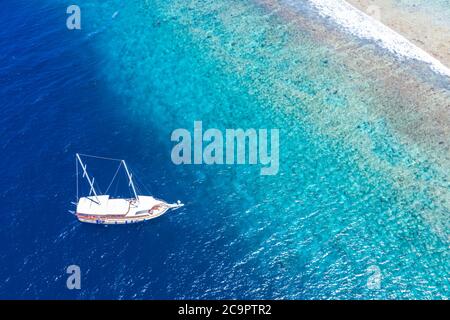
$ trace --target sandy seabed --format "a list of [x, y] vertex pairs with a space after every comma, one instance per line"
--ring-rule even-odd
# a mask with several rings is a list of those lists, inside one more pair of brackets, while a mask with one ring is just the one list
[[381, 22], [399, 33], [419, 47], [427, 52], [450, 68], [450, 19], [447, 23], [428, 10], [421, 10], [418, 8], [401, 6], [392, 0], [345, 0], [349, 3], [353, 5], [362, 11], [372, 16]]

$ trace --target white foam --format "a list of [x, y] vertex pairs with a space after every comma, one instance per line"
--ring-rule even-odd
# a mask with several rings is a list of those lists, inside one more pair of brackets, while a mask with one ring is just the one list
[[[343, 0], [306, 0], [316, 8], [321, 16], [328, 18], [339, 25], [347, 31], [361, 38], [374, 41], [382, 47], [388, 50], [400, 58], [407, 59], [415, 59], [429, 64], [431, 69], [436, 72], [445, 76], [450, 77], [450, 69], [428, 53], [411, 42], [401, 35], [380, 22], [374, 18], [366, 14]], [[299, 0], [290, 1], [291, 3]]]

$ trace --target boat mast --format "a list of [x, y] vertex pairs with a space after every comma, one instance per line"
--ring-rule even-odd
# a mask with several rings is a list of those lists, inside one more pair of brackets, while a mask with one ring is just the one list
[[122, 160], [123, 165], [124, 167], [129, 180], [129, 187], [130, 185], [132, 189], [135, 197], [137, 201], [139, 201], [139, 197], [138, 196], [133, 182], [132, 175], [129, 171], [127, 166], [124, 160]]
[[76, 158], [76, 199], [78, 202], [79, 198], [79, 174], [78, 165], [78, 161]]
[[[98, 196], [94, 187], [94, 177], [91, 181], [91, 179], [88, 174], [86, 169], [88, 165], [84, 165], [78, 153], [76, 153], [76, 157], [81, 166], [81, 167], [83, 171], [83, 177], [87, 177], [86, 178], [91, 188], [89, 194], [93, 193], [94, 194], [97, 201], [97, 202], [99, 201]], [[77, 193], [78, 191], [78, 183], [77, 185]]]

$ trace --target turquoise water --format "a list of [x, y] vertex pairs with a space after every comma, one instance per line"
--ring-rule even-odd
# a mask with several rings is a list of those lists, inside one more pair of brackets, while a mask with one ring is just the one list
[[[308, 32], [288, 26], [279, 18], [250, 3], [225, 1], [132, 1], [126, 5], [104, 5], [95, 18], [99, 25], [107, 23], [115, 10], [120, 13], [107, 29], [93, 40], [99, 54], [105, 57], [106, 66], [102, 71], [108, 79], [112, 90], [126, 101], [127, 108], [112, 111], [130, 119], [143, 129], [143, 135], [133, 142], [143, 149], [155, 139], [161, 140], [166, 153], [171, 151], [170, 133], [177, 128], [192, 129], [194, 120], [202, 120], [205, 128], [281, 128], [280, 173], [273, 177], [261, 177], [256, 167], [219, 167], [191, 166], [174, 168], [181, 176], [195, 176], [193, 185], [188, 186], [189, 202], [208, 207], [203, 217], [187, 208], [190, 224], [210, 224], [210, 230], [198, 244], [210, 262], [195, 283], [205, 291], [198, 297], [295, 298], [437, 298], [448, 297], [448, 225], [444, 222], [431, 222], [420, 213], [435, 210], [437, 216], [443, 214], [426, 192], [394, 185], [387, 170], [399, 170], [414, 165], [414, 158], [390, 132], [385, 120], [369, 111], [377, 104], [377, 96], [363, 96], [370, 86], [360, 75], [349, 73], [325, 46], [308, 37]], [[367, 288], [368, 268], [374, 265], [381, 269], [382, 285], [378, 291]], [[144, 136], [147, 124], [159, 128], [156, 136]], [[228, 265], [221, 263], [223, 255], [232, 255], [234, 262]], [[181, 296], [198, 298], [195, 287]], [[222, 243], [219, 251], [211, 252], [207, 249], [214, 243]], [[428, 175], [419, 164], [414, 170], [415, 174]], [[440, 229], [433, 223], [444, 224]], [[187, 255], [190, 249], [182, 247]]]
[[[104, 2], [87, 0], [79, 2], [82, 12], [82, 31], [68, 32], [60, 22], [60, 12], [65, 12], [66, 3], [49, 1], [43, 6], [20, 1], [10, 7], [28, 7], [32, 23], [25, 24], [18, 18], [14, 20], [23, 41], [22, 54], [8, 48], [9, 86], [1, 87], [8, 115], [2, 124], [7, 157], [0, 170], [14, 185], [3, 185], [2, 210], [12, 214], [1, 218], [2, 242], [14, 244], [1, 250], [0, 276], [6, 279], [0, 290], [1, 297], [56, 298], [154, 298], [340, 299], [405, 298], [430, 299], [449, 298], [448, 215], [450, 186], [444, 169], [416, 144], [406, 141], [382, 112], [387, 108], [382, 87], [364, 74], [348, 67], [344, 55], [314, 36], [304, 26], [293, 23], [251, 1], [210, 0], [137, 0]], [[124, 158], [155, 196], [171, 201], [182, 200], [187, 206], [148, 223], [118, 228], [84, 225], [65, 212], [73, 198], [73, 156], [76, 151]], [[176, 166], [170, 161], [172, 131], [181, 127], [192, 131], [195, 120], [202, 121], [204, 128], [280, 129], [280, 169], [277, 176], [261, 176], [259, 165], [194, 165]], [[72, 293], [65, 288], [65, 268], [71, 264], [80, 265], [83, 277], [81, 291]], [[19, 204], [23, 193], [32, 194], [30, 203]], [[380, 279], [379, 288], [370, 285], [375, 273]], [[33, 14], [46, 20], [32, 19]]]

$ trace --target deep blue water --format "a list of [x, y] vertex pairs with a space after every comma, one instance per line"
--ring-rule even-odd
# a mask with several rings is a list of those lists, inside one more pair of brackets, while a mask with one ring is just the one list
[[[0, 11], [0, 128], [2, 155], [0, 162], [0, 242], [0, 298], [201, 298], [448, 298], [448, 243], [419, 213], [434, 206], [424, 193], [414, 195], [419, 204], [412, 205], [410, 194], [404, 194], [377, 170], [357, 166], [353, 150], [342, 142], [316, 135], [305, 111], [283, 112], [277, 102], [259, 98], [251, 89], [253, 85], [269, 86], [255, 75], [264, 75], [267, 56], [257, 60], [249, 43], [245, 57], [262, 65], [242, 75], [228, 72], [220, 51], [192, 37], [176, 15], [184, 10], [182, 2], [174, 1], [173, 13], [156, 0], [145, 5], [138, 1], [108, 6], [87, 1], [82, 31], [68, 31], [65, 25], [65, 4], [57, 1], [7, 1]], [[184, 208], [144, 224], [113, 227], [80, 224], [68, 211], [75, 200], [75, 152], [124, 158], [155, 196], [170, 201], [181, 200], [187, 204]], [[281, 128], [280, 173], [276, 176], [261, 177], [257, 166], [175, 166], [170, 159], [172, 130], [181, 127], [192, 129], [194, 120], [203, 120], [204, 126], [221, 128]], [[381, 119], [378, 123], [361, 125], [375, 143], [374, 152], [382, 159], [397, 162], [406, 157], [386, 131], [380, 136], [377, 130], [385, 130]], [[330, 108], [341, 108], [350, 103], [326, 87], [338, 86], [341, 81], [306, 75], [294, 84], [306, 95], [314, 95], [317, 90], [330, 91], [324, 99]], [[79, 265], [82, 273], [82, 290], [66, 289], [66, 267], [73, 264]], [[226, 30], [211, 12], [209, 18], [199, 10], [196, 24], [201, 30], [203, 21], [213, 21], [211, 29], [225, 35], [221, 43], [228, 41]], [[369, 266], [377, 266], [382, 272], [382, 286], [377, 291], [367, 288]], [[298, 57], [311, 64], [315, 61], [306, 54], [314, 46], [308, 43]], [[235, 29], [238, 45], [247, 42]], [[116, 11], [120, 12], [114, 21], [110, 16]]]

